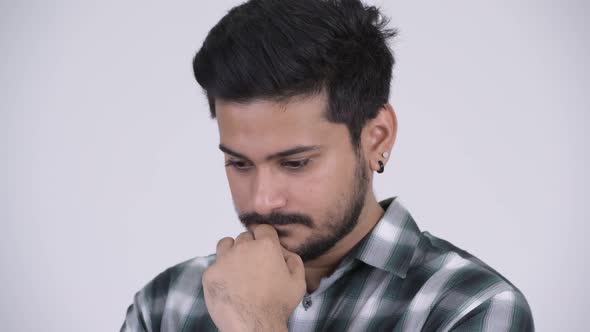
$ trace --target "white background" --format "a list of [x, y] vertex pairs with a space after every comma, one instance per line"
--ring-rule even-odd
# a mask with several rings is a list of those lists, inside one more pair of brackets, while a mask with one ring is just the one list
[[[135, 292], [162, 270], [188, 258], [213, 252], [216, 241], [226, 235], [236, 235], [241, 229], [235, 217], [219, 151], [216, 123], [209, 119], [206, 101], [192, 76], [191, 60], [211, 27], [238, 1], [183, 1], [178, 2], [112, 1], [0, 1], [0, 326], [3, 331], [117, 331]], [[398, 139], [385, 173], [376, 177], [377, 197], [399, 196], [422, 228], [475, 254], [515, 283], [527, 295], [539, 331], [583, 331], [588, 313], [588, 204], [588, 186], [590, 87], [589, 2], [583, 1], [380, 1], [400, 35], [392, 45], [397, 58], [391, 101], [399, 117]]]

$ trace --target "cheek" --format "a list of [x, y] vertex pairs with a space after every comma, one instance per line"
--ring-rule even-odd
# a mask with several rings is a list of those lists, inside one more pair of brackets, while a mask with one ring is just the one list
[[231, 194], [235, 207], [240, 211], [245, 211], [247, 202], [246, 199], [250, 196], [248, 190], [249, 186], [247, 180], [243, 177], [237, 176], [234, 172], [226, 171], [226, 175]]
[[349, 195], [350, 185], [354, 171], [342, 166], [343, 164], [336, 160], [331, 162], [326, 162], [316, 169], [310, 175], [298, 180], [294, 179], [289, 187], [289, 203], [295, 209], [304, 212], [313, 216], [318, 222], [324, 219], [331, 209], [333, 209]]

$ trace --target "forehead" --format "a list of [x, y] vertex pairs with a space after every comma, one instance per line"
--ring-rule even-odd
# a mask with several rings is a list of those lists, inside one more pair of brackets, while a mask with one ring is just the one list
[[334, 143], [342, 139], [342, 135], [347, 135], [347, 127], [343, 124], [329, 122], [326, 117], [327, 107], [327, 98], [323, 93], [311, 96], [301, 97], [295, 97], [285, 101], [277, 101], [265, 99], [258, 99], [246, 102], [233, 102], [217, 100], [215, 105], [219, 129], [220, 143], [229, 147], [254, 156], [290, 148], [297, 145], [324, 145]]

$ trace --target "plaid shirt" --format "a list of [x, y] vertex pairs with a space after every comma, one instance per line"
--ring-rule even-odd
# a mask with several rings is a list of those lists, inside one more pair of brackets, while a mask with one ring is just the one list
[[[419, 230], [413, 219], [397, 197], [380, 202], [386, 211], [382, 218], [369, 234], [343, 259], [331, 275], [322, 279], [317, 290], [305, 295], [301, 303], [289, 317], [288, 331], [535, 331], [530, 308], [522, 293], [506, 279], [477, 258], [445, 241]], [[133, 304], [129, 307], [121, 331], [218, 331], [208, 314], [204, 300], [201, 279], [203, 271], [215, 261], [215, 255], [192, 259], [167, 269], [156, 277], [135, 295]]]

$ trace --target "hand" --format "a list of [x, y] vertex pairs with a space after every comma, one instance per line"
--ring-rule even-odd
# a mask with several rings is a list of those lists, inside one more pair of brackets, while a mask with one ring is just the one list
[[284, 249], [280, 244], [276, 230], [271, 225], [257, 225], [251, 232], [243, 232], [234, 240], [228, 237], [219, 241], [217, 245], [217, 260], [203, 274], [204, 297], [207, 309], [214, 323], [222, 332], [245, 331], [287, 331], [287, 322], [290, 315], [302, 299], [306, 289], [305, 276], [303, 262], [299, 256]]

